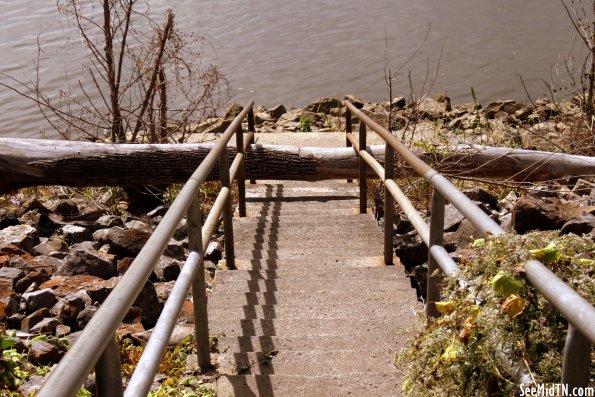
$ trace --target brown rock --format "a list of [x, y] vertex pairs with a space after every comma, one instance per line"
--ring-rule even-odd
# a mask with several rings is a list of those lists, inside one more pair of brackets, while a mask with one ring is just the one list
[[39, 286], [40, 289], [44, 289], [48, 288], [55, 289], [57, 288], [64, 283], [64, 281], [68, 279], [68, 277], [64, 276], [56, 276], [51, 279], [50, 280], [43, 283]]
[[114, 227], [109, 229], [103, 229], [96, 231], [93, 235], [93, 239], [103, 244], [109, 244], [111, 248], [110, 252], [125, 257], [135, 257], [140, 251], [150, 236], [150, 233], [135, 229], [126, 229], [119, 227]]
[[522, 234], [531, 230], [554, 230], [559, 229], [566, 223], [574, 219], [578, 218], [595, 210], [595, 207], [579, 207], [562, 203], [560, 199], [547, 197], [543, 198], [537, 198], [530, 196], [523, 196], [518, 201], [512, 212], [513, 216], [512, 220], [514, 228], [518, 234]]
[[19, 293], [23, 293], [34, 283], [40, 285], [50, 280], [50, 275], [44, 270], [39, 271], [35, 271], [27, 273], [27, 275], [19, 280], [15, 284], [15, 291]]
[[51, 365], [57, 363], [64, 353], [59, 347], [53, 344], [43, 341], [33, 341], [29, 348], [29, 355], [30, 359], [40, 365]]
[[20, 330], [24, 332], [31, 332], [32, 328], [50, 314], [48, 308], [42, 308], [30, 314], [23, 319], [20, 324]]
[[52, 308], [50, 312], [53, 316], [60, 317], [63, 323], [70, 325], [75, 325], [78, 314], [85, 308], [85, 303], [80, 293], [71, 293], [65, 297], [60, 299]]
[[46, 308], [48, 309], [52, 307], [56, 299], [54, 291], [51, 289], [43, 289], [35, 291], [24, 293], [22, 297], [26, 304], [28, 313], [31, 313], [41, 308]]
[[19, 307], [18, 301], [13, 289], [13, 280], [0, 278], [0, 321], [2, 321], [9, 317], [18, 311]]
[[1, 230], [0, 231], [0, 245], [11, 244], [27, 252], [31, 251], [36, 241], [37, 235], [37, 231], [34, 227], [27, 225], [19, 225], [17, 226], [10, 226]]
[[59, 319], [53, 318], [45, 318], [33, 326], [30, 330], [31, 333], [36, 334], [43, 334], [54, 335], [56, 328], [60, 323]]
[[82, 275], [91, 275], [100, 277], [106, 279], [116, 275], [116, 266], [114, 262], [114, 256], [94, 249], [79, 250], [70, 253], [65, 259], [65, 263], [57, 269], [56, 274], [65, 276]]

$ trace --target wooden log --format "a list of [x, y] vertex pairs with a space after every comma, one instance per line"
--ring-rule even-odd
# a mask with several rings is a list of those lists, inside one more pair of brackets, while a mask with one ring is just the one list
[[[133, 187], [185, 182], [214, 144], [153, 144], [145, 145], [123, 144], [102, 144], [86, 142], [55, 140], [0, 138], [0, 193], [6, 193], [19, 188], [40, 185], [91, 186], [114, 186]], [[526, 150], [478, 146], [459, 146], [454, 148], [438, 148], [430, 153], [420, 153], [420, 156], [447, 175], [489, 178], [508, 178], [515, 181], [539, 181], [574, 176], [595, 175], [595, 158]], [[304, 147], [254, 144], [246, 154], [246, 178], [262, 180], [278, 179], [311, 181], [329, 179], [358, 179], [358, 161], [353, 148], [334, 148]], [[378, 160], [383, 161], [384, 145], [368, 147], [369, 152]], [[210, 179], [218, 179], [218, 169], [211, 173]], [[230, 156], [235, 156], [235, 149], [230, 147]], [[369, 170], [370, 177], [376, 176]]]

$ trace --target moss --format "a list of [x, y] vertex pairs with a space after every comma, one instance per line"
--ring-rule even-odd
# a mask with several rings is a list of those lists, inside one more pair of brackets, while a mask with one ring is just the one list
[[445, 281], [442, 294], [441, 317], [426, 324], [412, 342], [411, 346], [397, 355], [396, 363], [405, 373], [404, 394], [408, 396], [441, 396], [446, 395], [485, 396], [513, 395], [519, 390], [510, 374], [512, 366], [520, 364], [528, 368], [534, 378], [546, 383], [559, 382], [561, 374], [562, 352], [566, 336], [567, 322], [549, 302], [527, 283], [523, 266], [529, 259], [544, 255], [544, 249], [550, 250], [548, 266], [552, 271], [591, 303], [595, 303], [595, 284], [592, 279], [595, 267], [591, 261], [595, 256], [595, 243], [573, 236], [558, 237], [556, 233], [548, 232], [518, 236], [506, 235], [479, 242], [469, 250], [471, 254], [461, 263], [460, 280], [469, 280], [470, 284], [452, 280]]

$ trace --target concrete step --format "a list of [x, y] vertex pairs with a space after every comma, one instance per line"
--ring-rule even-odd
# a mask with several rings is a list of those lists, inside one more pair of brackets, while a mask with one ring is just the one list
[[[303, 222], [309, 221], [319, 223], [321, 217], [328, 221], [335, 220], [341, 222], [352, 224], [353, 223], [370, 223], [377, 224], [369, 214], [352, 214], [348, 216], [329, 214], [325, 214], [321, 211], [320, 213], [304, 214], [297, 213], [291, 214], [283, 214], [282, 220], [276, 217], [275, 222], [282, 222], [291, 223], [292, 221]], [[235, 218], [234, 221], [240, 224], [247, 224], [260, 223], [272, 217], [267, 214], [266, 219], [262, 216], [255, 217]]]
[[223, 376], [217, 380], [218, 397], [258, 396], [263, 397], [341, 397], [349, 396], [360, 397], [395, 397], [401, 395], [399, 385], [402, 377], [395, 371], [382, 373], [378, 372], [373, 373], [345, 374], [330, 376], [263, 375], [229, 375]]
[[[293, 240], [286, 238], [277, 240], [274, 236], [270, 236], [268, 241], [262, 242], [241, 240], [234, 246], [234, 250], [238, 253], [248, 251], [260, 251], [266, 253], [268, 257], [275, 257], [272, 253], [276, 251], [278, 255], [277, 257], [282, 257], [287, 254], [303, 253], [317, 259], [326, 255], [332, 255], [335, 251], [344, 252], [347, 250], [356, 250], [364, 254], [382, 254], [384, 249], [383, 242], [378, 240], [370, 242], [365, 239], [352, 239], [348, 236], [339, 236], [333, 239], [303, 240], [298, 234]], [[236, 256], [241, 256], [237, 253]]]
[[[343, 247], [329, 247], [328, 249], [320, 248], [314, 248], [310, 250], [306, 247], [302, 248], [286, 249], [276, 252], [273, 250], [259, 250], [252, 247], [236, 247], [235, 252], [236, 258], [271, 259], [283, 260], [290, 259], [296, 259], [309, 260], [321, 258], [334, 259], [338, 259], [349, 258], [353, 256], [353, 252], [349, 250], [349, 246]], [[361, 255], [368, 256], [381, 255], [382, 251], [381, 247], [368, 247], [360, 249]]]
[[[255, 234], [256, 230], [234, 229], [234, 238], [238, 244], [246, 242], [254, 243], [255, 242], [261, 243], [274, 242], [298, 242], [303, 246], [309, 246], [310, 243], [327, 240], [334, 241], [363, 241], [378, 240], [383, 241], [383, 235], [376, 229], [372, 229], [368, 231], [359, 229], [353, 231], [349, 230], [336, 230], [326, 231], [320, 230], [316, 232], [308, 233], [302, 233], [300, 229], [296, 230], [287, 231], [283, 233], [278, 233], [278, 231], [267, 229], [263, 230], [263, 233]], [[296, 237], [296, 232], [299, 232], [299, 241]]]
[[332, 302], [357, 302], [362, 305], [380, 305], [384, 304], [399, 308], [406, 302], [411, 301], [403, 297], [411, 297], [415, 300], [415, 291], [408, 285], [390, 285], [358, 292], [357, 297], [349, 290], [345, 291], [331, 290], [313, 292], [309, 290], [299, 291], [271, 291], [257, 292], [209, 290], [209, 307], [218, 308], [232, 308], [250, 305], [268, 305], [291, 306], [297, 303], [305, 306], [312, 305], [323, 305]]
[[226, 317], [240, 319], [306, 319], [311, 318], [326, 319], [343, 318], [347, 317], [354, 318], [358, 318], [371, 316], [389, 319], [390, 317], [399, 316], [398, 311], [400, 309], [385, 304], [375, 303], [374, 305], [364, 304], [360, 302], [348, 301], [346, 302], [323, 303], [311, 304], [301, 304], [297, 302], [290, 305], [280, 305], [276, 304], [259, 306], [251, 305], [232, 307], [217, 307], [208, 309], [209, 316], [216, 318]]
[[279, 269], [263, 270], [225, 270], [217, 271], [215, 277], [215, 282], [230, 280], [246, 280], [265, 279], [269, 280], [276, 279], [292, 279], [303, 280], [316, 279], [321, 280], [353, 278], [367, 278], [371, 280], [382, 279], [396, 280], [397, 281], [405, 278], [404, 270], [395, 266], [384, 266], [386, 267], [362, 268], [355, 268], [341, 267], [327, 268], [323, 267], [305, 271], [299, 268], [284, 267]]
[[289, 351], [277, 350], [270, 352], [220, 353], [218, 361], [220, 372], [237, 375], [241, 374], [268, 375], [274, 374], [281, 375], [314, 376], [337, 375], [353, 373], [374, 372], [385, 372], [393, 369], [394, 351], [387, 347], [383, 349], [363, 350], [354, 350], [322, 351], [317, 350], [303, 351]]
[[275, 351], [326, 351], [349, 350], [364, 351], [377, 349], [380, 347], [384, 349], [398, 349], [407, 343], [395, 333], [392, 338], [384, 339], [382, 341], [372, 340], [364, 335], [352, 334], [341, 336], [330, 336], [307, 335], [290, 338], [275, 336], [241, 337], [230, 337], [220, 336], [218, 339], [218, 349], [220, 353], [237, 352], [245, 353], [248, 352], [256, 352], [269, 353]]
[[[319, 269], [335, 267], [343, 268], [346, 267], [360, 267], [364, 268], [375, 267], [381, 267], [385, 266], [383, 256], [373, 255], [375, 256], [363, 256], [343, 258], [330, 258], [326, 256], [320, 258], [314, 262], [308, 262], [301, 259], [285, 259], [281, 260], [272, 258], [270, 259], [254, 259], [236, 258], [236, 268], [243, 270], [269, 270], [282, 268], [303, 269]], [[397, 256], [394, 259], [395, 266], [400, 266]]]
[[411, 307], [403, 306], [400, 311], [388, 319], [371, 317], [365, 318], [342, 318], [326, 319], [322, 318], [296, 319], [263, 319], [253, 320], [232, 319], [225, 317], [209, 319], [209, 326], [210, 334], [215, 335], [222, 334], [229, 337], [234, 336], [281, 336], [289, 338], [307, 335], [330, 336], [341, 336], [359, 333], [368, 335], [373, 340], [404, 332], [401, 328], [412, 323], [413, 314], [418, 305]]
[[313, 293], [320, 291], [328, 290], [330, 284], [339, 289], [355, 290], [356, 289], [372, 289], [386, 287], [390, 287], [400, 282], [401, 280], [376, 278], [376, 279], [351, 277], [342, 279], [322, 279], [318, 280], [309, 278], [304, 280], [286, 279], [279, 279], [267, 280], [263, 279], [247, 280], [225, 280], [215, 281], [213, 288], [232, 288], [238, 291], [252, 292], [293, 291], [310, 291]]

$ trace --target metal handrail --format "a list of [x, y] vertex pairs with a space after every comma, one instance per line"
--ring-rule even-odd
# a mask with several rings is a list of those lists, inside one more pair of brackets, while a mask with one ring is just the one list
[[[348, 101], [344, 100], [348, 146], [353, 146], [360, 159], [360, 187], [366, 183], [366, 165], [370, 166], [383, 182], [385, 191], [385, 264], [392, 263], [393, 208], [386, 205], [388, 197], [393, 198], [399, 203], [427, 246], [429, 253], [427, 285], [426, 316], [435, 317], [439, 316], [434, 303], [440, 300], [439, 284], [441, 279], [438, 269], [450, 277], [457, 277], [458, 267], [442, 245], [445, 200], [449, 201], [483, 236], [501, 235], [506, 232], [447, 179], [429, 166], [387, 130], [367, 116]], [[562, 382], [572, 387], [587, 386], [589, 379], [589, 369], [591, 345], [595, 343], [595, 308], [575, 291], [561, 280], [538, 260], [531, 260], [524, 265], [528, 282], [539, 292], [567, 319], [569, 324], [562, 367]], [[386, 175], [381, 165], [366, 150], [366, 127], [370, 128], [385, 140], [387, 148], [391, 147], [408, 164], [434, 188], [430, 225], [426, 224], [410, 202], [393, 180]], [[360, 134], [358, 143], [352, 136], [352, 114], [360, 121]], [[394, 168], [394, 159], [387, 149], [385, 156], [385, 168], [388, 163], [390, 169]], [[360, 211], [366, 212], [365, 198], [360, 189]], [[387, 212], [392, 218], [386, 218]], [[390, 259], [386, 253], [390, 250]]]
[[[254, 124], [253, 101], [250, 101], [232, 122], [180, 191], [177, 197], [127, 271], [96, 313], [77, 340], [51, 374], [37, 395], [41, 397], [76, 395], [88, 375], [95, 365], [98, 396], [122, 396], [122, 388], [118, 348], [115, 342], [115, 333], [129, 309], [149, 278], [157, 261], [161, 256], [183, 216], [188, 213], [187, 222], [190, 253], [169, 297], [126, 392], [126, 396], [139, 396], [147, 394], [159, 362], [163, 356], [178, 314], [191, 284], [194, 301], [194, 309], [198, 359], [199, 366], [204, 370], [210, 365], [208, 325], [204, 276], [203, 253], [222, 212], [224, 216], [227, 266], [234, 267], [230, 181], [238, 175], [238, 190], [244, 195], [244, 164], [245, 151], [254, 139]], [[218, 160], [223, 186], [204, 225], [201, 226], [200, 204], [197, 192], [200, 185], [204, 182]], [[228, 163], [227, 143], [236, 134], [237, 154], [230, 170]], [[248, 115], [249, 135], [244, 145], [241, 122]], [[240, 196], [239, 201], [245, 212], [245, 196]]]

